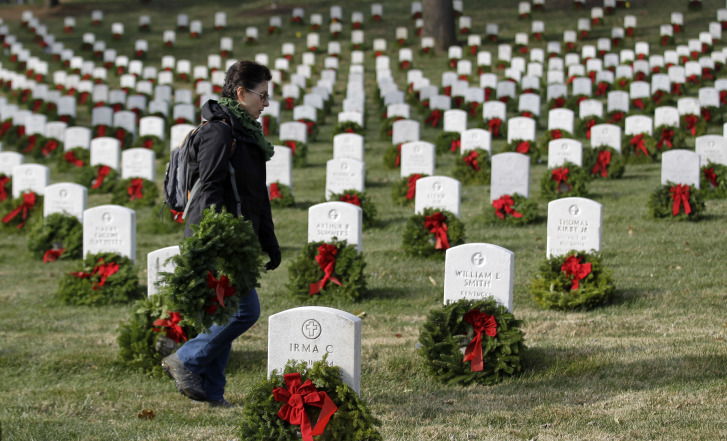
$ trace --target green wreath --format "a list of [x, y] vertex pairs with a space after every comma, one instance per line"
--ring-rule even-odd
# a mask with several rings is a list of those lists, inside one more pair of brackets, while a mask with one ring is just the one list
[[21, 127], [13, 125], [12, 119], [8, 117], [2, 124], [3, 130], [1, 131], [2, 135], [0, 138], [4, 145], [11, 146], [17, 146], [21, 137], [24, 136], [20, 130]]
[[347, 133], [353, 133], [358, 134], [364, 136], [364, 130], [358, 123], [351, 121], [345, 121], [337, 124], [334, 128], [332, 134], [332, 139], [336, 134]]
[[435, 140], [435, 148], [436, 154], [453, 153], [459, 153], [460, 149], [459, 142], [461, 138], [461, 133], [457, 132], [453, 132], [445, 131], [438, 134]]
[[5, 210], [6, 206], [10, 207], [9, 206], [10, 203], [12, 203], [12, 175], [7, 175], [0, 172], [0, 210]]
[[723, 124], [723, 116], [722, 111], [719, 107], [713, 106], [705, 106], [701, 108], [701, 117], [705, 122], [706, 124], [719, 125]]
[[20, 137], [17, 142], [16, 148], [19, 153], [30, 156], [37, 160], [42, 161], [52, 156], [56, 156], [58, 152], [58, 146], [57, 142], [48, 146], [50, 148], [44, 148], [46, 143], [46, 138], [43, 136], [38, 134], [28, 135], [27, 134]]
[[262, 263], [260, 244], [251, 223], [243, 218], [237, 218], [224, 209], [218, 214], [213, 206], [204, 210], [202, 219], [199, 224], [192, 224], [193, 235], [185, 239], [180, 245], [180, 253], [171, 258], [175, 265], [174, 273], [160, 272], [160, 292], [164, 297], [170, 311], [179, 312], [183, 319], [180, 326], [190, 326], [198, 332], [206, 332], [213, 324], [226, 324], [237, 311], [240, 297], [246, 295], [259, 285], [260, 271]]
[[[102, 165], [93, 165], [95, 166], [86, 165], [80, 169], [78, 173], [76, 173], [77, 178], [76, 182], [87, 187], [89, 195], [92, 194], [107, 194], [113, 192], [118, 180], [118, 172], [112, 168]], [[103, 176], [103, 179], [98, 187], [97, 184], [102, 169], [107, 170], [107, 174]], [[107, 169], [103, 169], [103, 167], [107, 167]]]
[[136, 144], [141, 147], [153, 150], [157, 158], [163, 157], [166, 144], [162, 139], [157, 136], [153, 135], [147, 135], [137, 138]]
[[331, 201], [336, 201], [349, 202], [362, 208], [362, 225], [364, 229], [370, 228], [374, 227], [376, 223], [377, 211], [375, 204], [371, 200], [369, 196], [366, 192], [361, 192], [350, 189], [349, 190], [345, 190], [341, 193], [335, 193], [331, 194], [328, 200]]
[[391, 198], [393, 203], [398, 206], [409, 206], [415, 202], [415, 184], [418, 179], [429, 176], [426, 174], [412, 174], [395, 182], [392, 186], [391, 193]]
[[521, 153], [525, 154], [530, 157], [531, 163], [536, 164], [539, 160], [541, 155], [540, 150], [534, 141], [530, 141], [518, 139], [514, 139], [512, 142], [508, 143], [504, 146], [503, 152], [514, 152]]
[[447, 249], [443, 246], [437, 249], [437, 235], [431, 232], [425, 226], [426, 218], [440, 212], [444, 217], [444, 222], [447, 227], [446, 231], [448, 243], [450, 248], [465, 243], [465, 228], [463, 223], [451, 212], [434, 208], [425, 208], [423, 214], [416, 214], [408, 220], [403, 233], [403, 243], [402, 247], [406, 254], [413, 256], [430, 257], [435, 256], [443, 258]]
[[690, 187], [689, 190], [688, 202], [690, 213], [686, 214], [686, 205], [680, 202], [677, 207], [678, 210], [675, 216], [674, 211], [675, 200], [672, 196], [671, 188], [677, 185], [669, 181], [666, 185], [661, 186], [652, 193], [648, 202], [648, 207], [650, 215], [655, 218], [664, 218], [679, 221], [687, 220], [692, 221], [699, 220], [702, 216], [705, 209], [704, 197], [702, 191]]
[[[480, 300], [459, 300], [430, 311], [420, 331], [419, 342], [421, 346], [419, 352], [427, 361], [426, 366], [430, 374], [442, 383], [454, 383], [465, 385], [475, 383], [483, 385], [493, 385], [522, 371], [520, 356], [524, 348], [524, 334], [520, 327], [522, 322], [514, 317], [503, 305], [499, 305], [493, 298]], [[496, 328], [494, 337], [483, 332], [481, 336], [482, 370], [472, 371], [474, 361], [464, 361], [464, 354], [472, 341], [476, 342], [474, 327], [463, 318], [471, 311], [478, 312], [494, 318]]]
[[584, 149], [584, 159], [583, 157], [584, 168], [589, 174], [590, 178], [617, 179], [622, 177], [625, 170], [626, 158], [612, 147], [603, 145], [597, 147]]
[[[309, 303], [330, 302], [336, 300], [358, 301], [366, 294], [366, 283], [364, 272], [366, 264], [362, 254], [354, 245], [347, 245], [346, 241], [340, 241], [335, 238], [328, 242], [319, 241], [307, 243], [298, 258], [289, 265], [289, 280], [287, 287], [292, 295], [301, 301]], [[323, 283], [326, 273], [316, 259], [323, 252], [326, 245], [330, 246], [327, 251], [332, 251], [331, 246], [335, 246], [335, 260], [330, 279]], [[316, 290], [311, 286], [321, 282], [322, 287], [318, 293], [310, 294]], [[340, 285], [334, 282], [334, 278], [339, 281]]]
[[[521, 226], [533, 223], [538, 217], [538, 203], [517, 193], [516, 193], [512, 195], [504, 195], [503, 198], [511, 197], [512, 203], [510, 206], [508, 198], [500, 202], [500, 198], [487, 205], [484, 210], [486, 218], [493, 223], [496, 223]], [[520, 214], [519, 218], [515, 213]], [[497, 203], [498, 208], [494, 207]]]
[[396, 145], [392, 145], [387, 148], [382, 158], [384, 166], [388, 169], [395, 169], [400, 168], [401, 152], [401, 148], [402, 144]]
[[308, 144], [304, 142], [300, 141], [288, 140], [281, 140], [281, 145], [291, 148], [292, 158], [292, 165], [297, 168], [301, 167], [305, 167], [307, 163], [307, 156]]
[[700, 116], [689, 114], [687, 115], [680, 115], [680, 128], [684, 128], [685, 135], [694, 137], [698, 137], [704, 135], [707, 129], [707, 122]]
[[[585, 169], [570, 162], [566, 162], [561, 166], [553, 169], [549, 168], [546, 173], [542, 176], [540, 184], [541, 186], [541, 193], [544, 199], [548, 200], [552, 200], [565, 197], [588, 197], [587, 184], [589, 178], [588, 173]], [[565, 175], [566, 179], [559, 183], [556, 176], [560, 173]]]
[[685, 138], [686, 140], [686, 134], [684, 129], [677, 127], [662, 125], [655, 129], [654, 133], [655, 147], [657, 151], [662, 153], [675, 148], [681, 148], [686, 145]]
[[591, 139], [590, 132], [590, 128], [596, 125], [604, 123], [604, 119], [595, 115], [589, 115], [582, 118], [576, 118], [574, 125], [574, 131], [577, 137], [582, 138]]
[[[288, 362], [283, 371], [284, 374], [300, 373], [301, 384], [310, 379], [318, 391], [325, 392], [338, 408], [328, 422], [323, 433], [314, 438], [319, 441], [382, 441], [383, 439], [376, 427], [381, 424], [358, 394], [342, 380], [340, 368], [328, 365], [325, 356], [322, 361], [314, 362], [310, 367], [304, 362], [296, 363], [292, 360]], [[300, 426], [291, 424], [276, 416], [285, 403], [274, 400], [273, 390], [279, 387], [286, 388], [283, 376], [274, 370], [269, 379], [260, 382], [251, 389], [245, 399], [239, 433], [239, 439], [256, 440], [296, 441], [301, 439]], [[321, 409], [308, 405], [305, 409], [313, 427], [319, 416]]]
[[552, 130], [546, 130], [544, 134], [540, 138], [538, 141], [538, 148], [540, 152], [544, 153], [549, 151], [549, 142], [558, 139], [572, 139], [573, 135], [569, 132], [565, 130], [559, 129], [554, 129]]
[[[481, 123], [479, 124], [479, 128], [483, 128], [491, 133], [492, 140], [502, 138], [507, 140], [507, 126], [506, 122], [499, 118], [491, 118], [489, 119], [483, 119]], [[493, 125], [491, 128], [491, 123]]]
[[[639, 133], [641, 134], [625, 135], [622, 139], [622, 152], [626, 159], [627, 163], [632, 164], [644, 164], [653, 163], [657, 158], [656, 140], [651, 136], [646, 133]], [[648, 154], [643, 153], [645, 149]]]
[[121, 205], [136, 209], [148, 206], [153, 206], [156, 202], [159, 195], [159, 191], [155, 183], [144, 178], [130, 178], [119, 181], [115, 187], [112, 194], [111, 203], [117, 205]]
[[727, 198], [727, 165], [712, 163], [711, 161], [706, 165], [701, 167], [700, 189], [705, 199], [723, 199]]
[[[277, 181], [271, 184], [270, 197], [270, 201], [271, 207], [278, 208], [284, 208], [291, 207], [295, 205], [295, 203], [290, 187], [281, 183]], [[273, 193], [274, 184], [277, 188], [277, 193]]]
[[78, 271], [66, 274], [59, 281], [57, 295], [64, 304], [80, 306], [95, 306], [124, 303], [143, 297], [138, 285], [137, 271], [133, 261], [127, 257], [114, 253], [87, 254]]
[[316, 140], [320, 130], [319, 123], [308, 118], [302, 118], [296, 121], [306, 124], [307, 130], [307, 139], [309, 143]]
[[[153, 295], [146, 298], [141, 299], [132, 305], [129, 320], [119, 323], [117, 342], [119, 349], [119, 360], [122, 365], [145, 374], [160, 376], [166, 374], [161, 366], [161, 362], [164, 357], [171, 354], [183, 344], [184, 340], [177, 342], [165, 334], [163, 326], [154, 326], [154, 323], [160, 320], [170, 320], [170, 314], [164, 302], [164, 298], [159, 295]], [[188, 340], [196, 336], [194, 330], [188, 327], [179, 327]]]
[[90, 151], [82, 147], [76, 147], [61, 154], [56, 157], [56, 165], [59, 172], [65, 173], [74, 170], [74, 171], [90, 163]]
[[[564, 255], [550, 258], [541, 263], [538, 272], [530, 281], [529, 291], [536, 303], [543, 309], [570, 310], [584, 308], [589, 308], [608, 303], [613, 297], [615, 290], [610, 271], [603, 264], [600, 254], [595, 252], [590, 253], [572, 250]], [[575, 274], [569, 274], [564, 269], [569, 260], [582, 268]], [[585, 270], [589, 265], [590, 269], [586, 274]]]
[[272, 134], [277, 133], [279, 128], [278, 119], [271, 115], [263, 115], [262, 121], [263, 131], [265, 136], [268, 137]]
[[393, 132], [393, 126], [394, 122], [405, 119], [401, 116], [396, 116], [392, 117], [387, 117], [382, 121], [380, 130], [379, 134], [381, 139], [391, 139]]
[[128, 149], [132, 147], [133, 139], [133, 134], [129, 131], [122, 127], [115, 127], [112, 129], [114, 133], [112, 134], [114, 138], [120, 140], [120, 147], [122, 151]]
[[490, 182], [490, 177], [491, 169], [489, 153], [485, 150], [477, 148], [461, 154], [454, 164], [453, 177], [461, 182], [465, 185], [488, 185]]
[[74, 216], [61, 213], [53, 213], [43, 219], [43, 222], [38, 222], [33, 225], [28, 234], [28, 240], [27, 245], [30, 252], [36, 259], [43, 260], [46, 254], [50, 250], [63, 250], [57, 258], [62, 260], [69, 259], [81, 259], [83, 240], [83, 228], [81, 222]]
[[37, 223], [42, 222], [44, 198], [32, 191], [30, 192], [25, 192], [11, 201], [9, 197], [2, 206], [2, 213], [0, 213], [0, 231], [6, 234], [21, 234], [32, 228]]

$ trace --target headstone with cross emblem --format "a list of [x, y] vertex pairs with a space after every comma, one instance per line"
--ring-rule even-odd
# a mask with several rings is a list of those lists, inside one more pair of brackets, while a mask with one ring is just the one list
[[568, 162], [572, 163], [578, 166], [582, 166], [582, 143], [573, 139], [562, 138], [551, 140], [548, 145], [548, 168], [554, 168], [559, 167]]
[[116, 205], [102, 205], [86, 209], [83, 214], [83, 256], [104, 252], [117, 253], [136, 261], [136, 214], [134, 210]]
[[667, 151], [662, 154], [661, 179], [661, 185], [669, 185], [667, 183], [687, 185], [697, 189], [700, 189], [700, 155], [692, 150], [676, 149]]
[[339, 133], [333, 137], [333, 158], [352, 158], [360, 161], [364, 161], [364, 137], [355, 133]]
[[425, 208], [434, 208], [448, 211], [454, 214], [455, 216], [460, 217], [461, 192], [461, 183], [456, 179], [444, 176], [430, 176], [416, 180], [415, 213], [423, 213]]
[[400, 176], [404, 178], [412, 174], [419, 174], [434, 175], [435, 171], [436, 157], [436, 150], [434, 144], [426, 141], [412, 141], [402, 144], [401, 149], [401, 161]]
[[461, 139], [460, 152], [463, 153], [476, 149], [481, 149], [486, 151], [491, 154], [491, 133], [485, 129], [474, 128], [463, 131], [461, 135]]
[[727, 165], [727, 138], [719, 135], [706, 135], [695, 138], [695, 150], [700, 158], [700, 164], [705, 165], [711, 162], [717, 164]]
[[587, 252], [600, 251], [601, 247], [602, 225], [602, 204], [586, 198], [572, 197], [551, 201], [548, 205], [547, 238], [546, 252], [547, 258], [564, 255], [572, 250]]
[[518, 194], [524, 197], [529, 197], [529, 182], [530, 160], [528, 156], [520, 153], [510, 152], [497, 154], [492, 156], [491, 165], [490, 202], [500, 198], [505, 195], [511, 195]]
[[621, 153], [621, 138], [622, 134], [619, 126], [612, 124], [596, 124], [591, 129], [591, 146], [595, 148], [603, 146], [608, 146]]
[[34, 192], [38, 195], [44, 195], [44, 192], [50, 181], [50, 174], [48, 166], [37, 164], [19, 164], [12, 168], [12, 195], [13, 199], [20, 197], [23, 193], [30, 192]]
[[326, 195], [326, 199], [330, 199], [332, 194], [337, 193], [342, 193], [346, 190], [355, 190], [359, 192], [365, 191], [365, 162], [351, 158], [335, 158], [327, 161], [326, 168], [326, 184], [325, 189]]
[[122, 152], [122, 160], [121, 175], [122, 179], [137, 178], [143, 178], [148, 180], [154, 182], [155, 178], [155, 154], [153, 150], [139, 147], [128, 149]]
[[328, 307], [312, 306], [305, 306], [284, 311], [270, 316], [268, 320], [268, 377], [275, 370], [279, 375], [289, 360], [304, 361], [310, 366], [313, 362], [320, 361], [327, 353], [327, 362], [340, 368], [343, 379], [351, 388], [360, 394], [361, 360], [361, 319], [347, 312]]
[[149, 297], [159, 292], [158, 282], [160, 281], [160, 272], [174, 272], [175, 266], [174, 262], [170, 260], [170, 258], [180, 253], [179, 245], [175, 245], [155, 250], [148, 253], [147, 256], [147, 293]]
[[120, 154], [121, 147], [118, 139], [110, 137], [101, 137], [92, 139], [90, 147], [90, 166], [105, 165], [119, 172], [121, 163]]
[[14, 167], [23, 164], [24, 160], [24, 156], [20, 153], [9, 151], [0, 151], [0, 174], [4, 174], [10, 176]]
[[318, 204], [310, 207], [308, 213], [308, 242], [323, 241], [329, 241], [336, 237], [339, 240], [346, 240], [349, 245], [354, 245], [360, 252], [362, 248], [362, 209], [355, 205], [345, 202], [333, 201]]
[[73, 183], [64, 182], [50, 185], [45, 188], [43, 212], [43, 216], [46, 217], [54, 213], [60, 213], [76, 217], [80, 221], [82, 221], [84, 211], [87, 207], [87, 189], [85, 186]]
[[444, 304], [462, 299], [480, 300], [487, 298], [492, 298], [512, 312], [513, 304], [514, 260], [514, 252], [496, 245], [485, 243], [469, 243], [447, 249], [446, 253], [444, 283]]

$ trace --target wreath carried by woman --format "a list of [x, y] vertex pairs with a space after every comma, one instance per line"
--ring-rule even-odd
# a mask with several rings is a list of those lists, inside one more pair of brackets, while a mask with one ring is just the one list
[[421, 178], [430, 176], [426, 174], [415, 173], [401, 179], [393, 184], [391, 191], [391, 198], [393, 203], [398, 206], [408, 206], [415, 202], [416, 188], [416, 181]]
[[727, 198], [727, 166], [721, 164], [717, 164], [710, 161], [707, 165], [701, 167], [701, 174], [700, 189], [705, 199], [723, 199]]
[[541, 193], [543, 197], [548, 200], [552, 200], [564, 197], [588, 197], [587, 183], [589, 179], [588, 173], [585, 169], [570, 162], [566, 162], [557, 168], [548, 169], [541, 179]]
[[72, 272], [64, 275], [59, 282], [57, 296], [64, 304], [80, 306], [95, 306], [125, 303], [140, 298], [142, 295], [139, 289], [136, 267], [131, 259], [116, 253], [99, 253], [95, 254], [88, 254], [83, 261], [79, 271]]
[[181, 317], [181, 326], [188, 326], [201, 333], [206, 331], [214, 324], [226, 324], [237, 311], [240, 297], [249, 294], [258, 284], [262, 264], [260, 243], [250, 221], [234, 216], [223, 208], [219, 213], [213, 206], [204, 210], [201, 223], [191, 225], [193, 235], [185, 239], [180, 245], [180, 253], [171, 258], [175, 266], [174, 272], [160, 272], [160, 294], [164, 296], [164, 300], [170, 311], [179, 313]]
[[449, 303], [428, 313], [427, 318], [420, 331], [419, 342], [421, 346], [419, 352], [427, 360], [426, 367], [430, 374], [443, 383], [454, 383], [465, 385], [476, 383], [484, 385], [495, 384], [522, 371], [520, 358], [524, 349], [524, 334], [520, 327], [522, 323], [511, 312], [491, 298], [481, 300], [470, 300], [464, 299]]
[[485, 217], [492, 222], [519, 226], [529, 224], [535, 222], [538, 216], [538, 203], [517, 193], [516, 193], [511, 195], [507, 194], [501, 196], [485, 207]]
[[155, 183], [144, 178], [129, 178], [118, 182], [113, 191], [111, 203], [117, 205], [121, 205], [137, 209], [141, 207], [152, 206], [156, 203], [159, 195], [159, 191]]
[[366, 192], [360, 192], [356, 190], [348, 189], [350, 190], [345, 190], [341, 193], [334, 193], [329, 196], [329, 201], [340, 201], [350, 203], [362, 208], [362, 216], [363, 228], [366, 229], [375, 226], [376, 222], [377, 209], [375, 205], [371, 200], [369, 196]]
[[339, 367], [328, 365], [325, 356], [322, 361], [314, 362], [310, 367], [304, 362], [289, 361], [283, 370], [283, 375], [276, 371], [272, 372], [269, 379], [260, 382], [251, 389], [245, 400], [239, 432], [239, 439], [274, 439], [278, 441], [310, 441], [314, 439], [321, 441], [383, 441], [377, 428], [381, 423], [372, 413], [366, 404], [352, 388], [343, 381]]
[[461, 182], [465, 185], [488, 185], [490, 182], [490, 176], [491, 170], [489, 153], [485, 150], [480, 148], [476, 148], [462, 153], [454, 163], [453, 177]]
[[684, 220], [695, 221], [700, 219], [705, 209], [704, 197], [700, 190], [687, 185], [668, 182], [667, 184], [659, 187], [651, 194], [648, 203], [649, 212], [653, 218], [663, 218], [681, 221]]
[[269, 198], [271, 207], [278, 208], [285, 208], [294, 206], [295, 202], [290, 187], [277, 181], [269, 184]]
[[515, 152], [524, 154], [530, 157], [531, 163], [536, 164], [539, 160], [541, 155], [540, 150], [534, 141], [531, 141], [519, 139], [515, 139], [510, 142], [506, 144], [503, 150], [505, 152]]
[[60, 260], [81, 258], [83, 241], [83, 228], [81, 223], [76, 217], [62, 213], [52, 213], [33, 226], [28, 233], [28, 249], [35, 258], [41, 260], [45, 263]]
[[608, 303], [612, 298], [615, 292], [615, 287], [612, 281], [611, 272], [603, 264], [600, 254], [596, 252], [588, 252], [572, 250], [563, 255], [551, 257], [540, 264], [538, 271], [530, 281], [529, 291], [536, 303], [543, 309], [570, 310], [582, 308], [589, 308]]
[[82, 167], [76, 175], [77, 177], [76, 182], [87, 187], [88, 187], [88, 194], [107, 194], [112, 192], [117, 184], [119, 175], [117, 171], [107, 165], [100, 164], [93, 166], [87, 165]]
[[438, 256], [443, 258], [447, 249], [465, 243], [465, 230], [464, 225], [452, 212], [436, 208], [425, 208], [422, 213], [414, 215], [408, 220], [403, 233], [403, 241], [402, 248], [408, 255], [425, 257]]
[[644, 164], [653, 163], [656, 159], [657, 153], [656, 142], [652, 136], [646, 133], [638, 133], [640, 134], [625, 135], [622, 140], [622, 151], [628, 163], [633, 164]]
[[289, 281], [287, 286], [291, 294], [299, 300], [309, 303], [329, 302], [340, 300], [358, 301], [366, 294], [366, 283], [364, 272], [366, 264], [362, 254], [354, 245], [348, 245], [346, 241], [341, 241], [334, 239], [327, 242], [322, 241], [310, 242], [304, 247], [297, 259], [289, 265]]
[[589, 149], [587, 148], [583, 150], [584, 154], [583, 161], [585, 170], [589, 172], [591, 178], [616, 179], [622, 177], [625, 170], [626, 159], [623, 155], [610, 146], [604, 145]]

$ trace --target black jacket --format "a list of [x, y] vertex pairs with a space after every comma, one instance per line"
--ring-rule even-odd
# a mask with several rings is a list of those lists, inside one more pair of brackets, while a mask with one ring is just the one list
[[[195, 138], [189, 164], [189, 177], [188, 188], [199, 178], [201, 186], [187, 209], [187, 223], [185, 227], [185, 237], [189, 237], [192, 233], [189, 225], [200, 223], [204, 209], [214, 204], [219, 211], [224, 204], [228, 212], [236, 213], [236, 202], [230, 179], [229, 164], [235, 169], [236, 184], [241, 201], [241, 211], [244, 218], [250, 220], [258, 237], [263, 251], [269, 252], [271, 248], [279, 246], [275, 235], [266, 183], [266, 163], [263, 151], [256, 143], [254, 137], [241, 124], [229, 109], [210, 99], [203, 107], [201, 116], [210, 122], [201, 127]], [[235, 141], [233, 151], [233, 136]]]

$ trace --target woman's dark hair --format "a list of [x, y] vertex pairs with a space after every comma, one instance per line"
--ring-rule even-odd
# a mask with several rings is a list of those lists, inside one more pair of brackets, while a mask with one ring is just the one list
[[264, 81], [270, 81], [272, 78], [270, 71], [267, 67], [257, 62], [245, 60], [242, 60], [237, 62], [228, 69], [226, 73], [225, 83], [222, 91], [221, 96], [236, 100], [238, 87], [242, 87], [246, 89], [253, 90]]

